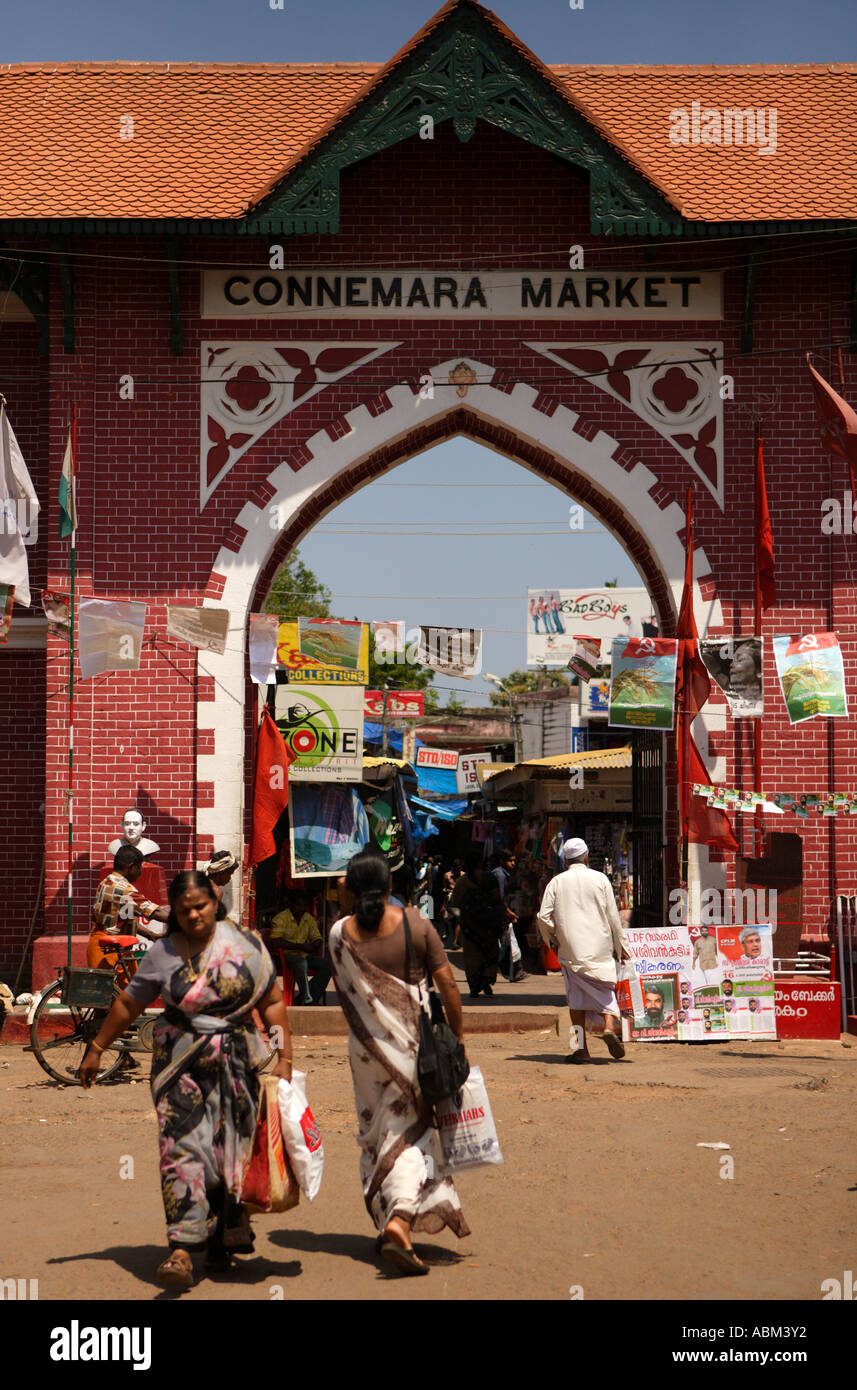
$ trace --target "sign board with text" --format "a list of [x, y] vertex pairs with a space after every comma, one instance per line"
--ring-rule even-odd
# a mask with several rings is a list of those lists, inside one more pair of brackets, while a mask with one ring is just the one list
[[[423, 690], [413, 691], [394, 690], [387, 692], [387, 716], [396, 719], [424, 717], [424, 694]], [[365, 690], [364, 695], [364, 712], [367, 719], [373, 720], [382, 718], [384, 713], [384, 692], [377, 690]]]

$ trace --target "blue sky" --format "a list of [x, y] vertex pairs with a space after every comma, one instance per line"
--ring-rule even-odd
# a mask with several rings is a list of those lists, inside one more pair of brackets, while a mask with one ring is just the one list
[[[359, 5], [338, 0], [316, 0], [311, 4], [282, 0], [283, 9], [272, 10], [270, 0], [74, 0], [44, 0], [15, 4], [5, 4], [0, 51], [3, 62], [131, 59], [187, 61], [386, 61], [440, 7], [429, 0], [362, 0]], [[852, 0], [728, 0], [585, 0], [581, 10], [571, 10], [567, 0], [500, 0], [490, 8], [540, 56], [550, 62], [636, 63], [791, 62], [854, 60], [857, 35], [857, 7]]]
[[[526, 587], [598, 586], [610, 577], [625, 585], [640, 582], [624, 551], [602, 530], [592, 534], [568, 531], [568, 498], [513, 464], [469, 441], [456, 439], [412, 460], [341, 506], [303, 543], [302, 557], [334, 592], [334, 611], [342, 617], [403, 618], [409, 624], [459, 624], [485, 628], [484, 668], [502, 675], [524, 663]], [[6, 5], [0, 47], [2, 62], [134, 59], [138, 60], [279, 62], [337, 60], [385, 61], [439, 8], [429, 0], [364, 0], [358, 5], [336, 0], [286, 1], [276, 10], [268, 0], [149, 0], [140, 5], [107, 0], [40, 0], [32, 4]], [[563, 0], [500, 0], [494, 11], [546, 62], [639, 63], [840, 62], [857, 59], [857, 0], [717, 0], [587, 0], [575, 11]], [[488, 686], [481, 680], [457, 689], [468, 702], [484, 702]], [[394, 532], [387, 535], [364, 534], [368, 529]]]

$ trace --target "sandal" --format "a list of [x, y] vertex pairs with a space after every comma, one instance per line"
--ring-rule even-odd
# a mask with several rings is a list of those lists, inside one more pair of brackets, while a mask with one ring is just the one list
[[418, 1260], [412, 1248], [408, 1249], [388, 1241], [381, 1245], [380, 1252], [381, 1258], [394, 1266], [403, 1274], [415, 1276], [427, 1275], [429, 1271], [428, 1266]]
[[605, 1043], [611, 1056], [615, 1060], [619, 1060], [625, 1057], [625, 1048], [623, 1042], [619, 1036], [611, 1030], [605, 1030], [603, 1037]]
[[186, 1251], [178, 1249], [171, 1252], [167, 1259], [161, 1263], [156, 1272], [157, 1281], [166, 1287], [182, 1289], [189, 1289], [194, 1283], [193, 1267], [190, 1257]]
[[590, 1053], [582, 1051], [578, 1051], [569, 1055], [564, 1059], [568, 1063], [579, 1065], [588, 1064], [593, 1060]]

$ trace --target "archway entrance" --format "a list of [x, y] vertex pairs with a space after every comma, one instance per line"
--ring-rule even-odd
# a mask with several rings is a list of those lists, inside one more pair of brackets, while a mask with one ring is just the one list
[[[463, 386], [435, 390], [433, 399], [420, 396], [419, 386], [392, 385], [369, 404], [331, 421], [275, 467], [238, 514], [212, 573], [208, 593], [229, 608], [235, 621], [236, 633], [224, 656], [202, 655], [200, 669], [215, 677], [214, 700], [200, 712], [200, 732], [206, 731], [196, 773], [201, 782], [212, 782], [212, 756], [223, 770], [222, 751], [246, 755], [256, 706], [254, 689], [245, 678], [244, 632], [250, 613], [260, 611], [280, 564], [316, 524], [342, 501], [406, 460], [453, 436], [463, 435], [509, 457], [583, 506], [621, 543], [645, 582], [663, 635], [674, 635], [684, 567], [683, 508], [623, 443], [600, 429], [597, 420], [584, 418], [524, 383], [498, 379], [490, 364], [466, 357], [437, 364], [429, 373], [434, 382], [464, 381]], [[234, 777], [217, 774], [212, 805], [200, 811], [198, 831], [240, 852], [243, 846], [247, 788], [236, 757]], [[703, 552], [696, 551], [695, 607], [700, 630], [722, 621], [718, 598], [703, 599], [698, 580], [710, 570]], [[720, 883], [720, 872], [702, 848], [691, 857], [690, 876]], [[661, 840], [674, 850], [676, 837], [675, 795], [671, 786], [664, 807]], [[707, 732], [724, 718], [718, 710], [704, 712], [695, 731], [703, 756], [708, 752]]]

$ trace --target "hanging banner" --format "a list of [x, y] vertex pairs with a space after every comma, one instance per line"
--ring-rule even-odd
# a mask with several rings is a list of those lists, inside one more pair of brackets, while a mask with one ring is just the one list
[[565, 667], [575, 655], [580, 632], [588, 638], [644, 637], [643, 623], [649, 625], [652, 615], [652, 602], [645, 588], [604, 588], [596, 589], [528, 589], [526, 625], [527, 639], [526, 666]]
[[129, 671], [139, 669], [147, 605], [143, 603], [82, 598], [79, 607], [78, 634], [78, 649], [82, 678], [89, 678], [106, 671]]
[[276, 615], [260, 614], [252, 614], [249, 619], [248, 632], [250, 673], [253, 682], [262, 685], [270, 685], [276, 682], [276, 667], [278, 620]]
[[168, 604], [167, 609], [167, 634], [200, 650], [208, 650], [218, 654], [225, 654], [230, 611], [223, 609]]
[[481, 671], [482, 630], [458, 628], [438, 628], [420, 626], [417, 662], [440, 673], [460, 679], [471, 680]]
[[674, 724], [674, 707], [677, 661], [677, 641], [673, 639], [649, 638], [632, 639], [614, 638], [612, 644], [612, 662], [608, 724], [614, 727], [645, 727], [671, 730]]
[[289, 781], [324, 780], [334, 782], [358, 782], [362, 781], [363, 745], [363, 689], [358, 687], [335, 687], [322, 683], [315, 685], [303, 684], [298, 691], [291, 684], [277, 685], [275, 699], [275, 721], [295, 759], [289, 770]]
[[592, 715], [608, 714], [609, 704], [610, 682], [608, 678], [593, 680], [586, 688], [585, 694], [582, 694], [582, 700], [585, 700], [585, 709], [587, 714]]
[[784, 698], [792, 725], [816, 717], [847, 717], [847, 703], [842, 655], [837, 634], [833, 632], [809, 633], [799, 638], [775, 636], [773, 640], [777, 669]]
[[761, 718], [763, 713], [763, 637], [738, 637], [723, 639], [704, 639], [699, 641], [699, 654], [710, 676], [726, 697], [732, 718]]
[[576, 644], [574, 653], [567, 663], [567, 668], [576, 674], [585, 682], [590, 682], [597, 672], [601, 657], [601, 639], [577, 636], [574, 640]]
[[[424, 691], [414, 691], [392, 690], [387, 692], [387, 716], [395, 719], [419, 718], [424, 716]], [[384, 692], [377, 690], [364, 690], [364, 714], [367, 719], [374, 720], [382, 718], [384, 710]]]
[[0, 583], [0, 645], [5, 645], [8, 641], [11, 626], [12, 612], [14, 602], [15, 586]]
[[278, 623], [276, 660], [278, 664], [288, 670], [288, 684], [319, 684], [367, 686], [369, 678], [368, 624], [352, 620], [299, 618]]
[[772, 929], [770, 924], [719, 927], [681, 926], [658, 929], [632, 929], [628, 931], [630, 957], [641, 986], [643, 1010], [624, 1015], [623, 1035], [634, 1041], [716, 1041], [776, 1038]]
[[41, 601], [44, 613], [48, 621], [48, 632], [70, 642], [71, 632], [71, 603], [69, 594], [54, 591], [42, 590], [41, 595]]

